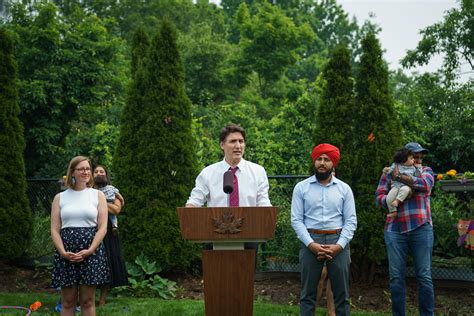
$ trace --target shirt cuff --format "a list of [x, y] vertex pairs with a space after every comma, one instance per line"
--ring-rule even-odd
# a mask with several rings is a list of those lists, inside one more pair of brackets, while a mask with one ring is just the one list
[[345, 237], [340, 236], [340, 237], [336, 244], [340, 245], [343, 249], [345, 248], [348, 243], [348, 242]]
[[191, 204], [197, 207], [201, 207], [203, 204], [202, 205], [199, 201], [189, 198], [187, 202], [185, 203], [187, 204]]
[[306, 247], [308, 247], [311, 242], [315, 242], [314, 241], [310, 236], [309, 234], [306, 236], [307, 235], [303, 236], [302, 236], [301, 240]]

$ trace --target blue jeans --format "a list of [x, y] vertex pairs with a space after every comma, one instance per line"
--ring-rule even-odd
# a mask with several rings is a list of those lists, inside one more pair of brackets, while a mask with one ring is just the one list
[[389, 263], [390, 285], [392, 304], [392, 315], [405, 315], [406, 309], [405, 296], [406, 298], [406, 286], [405, 282], [406, 270], [406, 260], [408, 249], [412, 253], [417, 283], [418, 294], [419, 312], [420, 316], [429, 315], [434, 315], [434, 292], [431, 269], [433, 242], [433, 227], [428, 223], [426, 223], [416, 229], [407, 233], [389, 232], [384, 233]]

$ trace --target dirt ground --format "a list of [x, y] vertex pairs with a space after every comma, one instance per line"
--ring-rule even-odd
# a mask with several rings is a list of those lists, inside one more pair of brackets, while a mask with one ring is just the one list
[[[297, 305], [300, 291], [300, 285], [299, 274], [295, 273], [265, 273], [261, 274], [257, 274], [254, 289], [255, 300], [271, 302], [276, 304]], [[454, 281], [435, 281], [436, 309], [436, 315], [440, 314], [449, 315], [473, 315], [474, 307], [474, 284]], [[388, 278], [379, 275], [371, 284], [360, 282], [351, 282], [351, 306], [352, 310], [357, 311], [390, 312], [391, 306]], [[178, 296], [185, 298], [203, 299], [203, 283], [201, 278], [188, 276], [175, 279], [182, 289]], [[416, 308], [418, 302], [416, 288], [416, 281], [413, 279], [407, 279], [407, 307], [417, 315]], [[325, 295], [323, 295], [322, 306], [326, 305]]]
[[[299, 275], [295, 273], [258, 273], [256, 277], [254, 290], [256, 300], [288, 305], [297, 305], [300, 290]], [[436, 314], [453, 315], [472, 315], [474, 310], [474, 283], [467, 283], [451, 281], [435, 281], [436, 305]], [[38, 270], [26, 269], [0, 263], [0, 292], [46, 292], [57, 293], [50, 286], [50, 273], [46, 270]], [[351, 282], [351, 302], [353, 310], [390, 312], [390, 297], [387, 276], [377, 275], [371, 284], [360, 282]], [[187, 275], [183, 276], [169, 277], [177, 282], [180, 288], [178, 298], [204, 299], [202, 278], [198, 276]], [[417, 305], [416, 282], [412, 279], [407, 279], [407, 305], [411, 310]], [[321, 304], [325, 304], [324, 299]]]

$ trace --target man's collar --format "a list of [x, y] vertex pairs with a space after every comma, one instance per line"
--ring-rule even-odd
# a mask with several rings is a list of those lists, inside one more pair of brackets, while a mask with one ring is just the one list
[[[246, 161], [245, 160], [244, 158], [241, 158], [240, 162], [236, 165], [236, 167], [240, 168], [238, 169], [242, 171]], [[225, 159], [224, 157], [223, 162], [226, 167], [226, 170], [230, 168], [231, 167], [232, 167]]]
[[[339, 182], [339, 178], [338, 180], [333, 174], [331, 177], [331, 179], [327, 185], [336, 184]], [[316, 177], [317, 176], [313, 174], [313, 176], [311, 178], [310, 183], [317, 183], [322, 185], [318, 180]]]

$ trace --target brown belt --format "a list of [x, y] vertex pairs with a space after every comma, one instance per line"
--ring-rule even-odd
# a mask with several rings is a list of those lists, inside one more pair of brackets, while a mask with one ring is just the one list
[[343, 230], [341, 229], [327, 230], [311, 229], [307, 229], [308, 232], [314, 234], [319, 234], [328, 235], [340, 233]]

